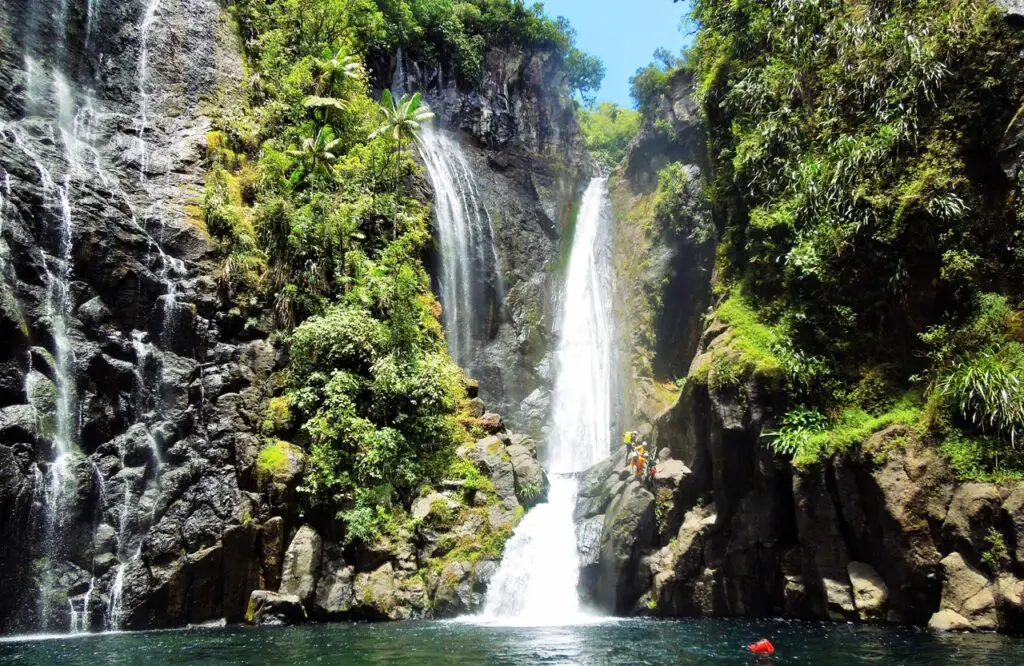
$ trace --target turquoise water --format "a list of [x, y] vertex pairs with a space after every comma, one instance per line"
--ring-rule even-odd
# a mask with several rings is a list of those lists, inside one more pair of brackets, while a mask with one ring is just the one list
[[617, 620], [592, 625], [556, 627], [496, 627], [454, 622], [418, 622], [383, 624], [314, 625], [286, 628], [225, 628], [28, 639], [0, 639], [0, 664], [126, 664], [152, 666], [167, 664], [348, 664], [753, 664], [744, 646], [762, 636], [771, 637], [778, 651], [768, 664], [895, 664], [1024, 665], [1024, 640], [990, 634], [937, 636], [915, 629], [772, 621], [690, 620], [675, 621]]

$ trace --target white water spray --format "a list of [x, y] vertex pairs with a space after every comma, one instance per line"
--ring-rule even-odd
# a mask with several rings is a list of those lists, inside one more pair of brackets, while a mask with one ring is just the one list
[[579, 560], [572, 517], [577, 487], [575, 474], [601, 461], [610, 451], [612, 351], [611, 277], [605, 179], [593, 179], [586, 190], [578, 216], [562, 300], [561, 332], [557, 353], [557, 373], [550, 433], [543, 460], [552, 480], [548, 503], [537, 506], [525, 517], [506, 546], [505, 556], [489, 588], [483, 620], [514, 624], [549, 625], [585, 622], [590, 618], [581, 610], [577, 591]]
[[494, 297], [501, 303], [501, 283], [490, 218], [479, 194], [474, 175], [459, 144], [446, 134], [427, 125], [421, 131], [421, 152], [434, 193], [434, 206], [441, 256], [440, 287], [446, 334], [450, 351], [458, 364], [464, 367], [472, 367], [477, 343], [486, 337], [482, 328], [488, 323], [482, 319], [488, 309], [488, 284], [494, 285]]

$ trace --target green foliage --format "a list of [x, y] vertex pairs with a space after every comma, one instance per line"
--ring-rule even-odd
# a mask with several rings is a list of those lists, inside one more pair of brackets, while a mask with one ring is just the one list
[[611, 102], [601, 102], [596, 109], [579, 108], [578, 113], [578, 120], [587, 147], [591, 154], [600, 165], [609, 170], [615, 168], [625, 155], [626, 147], [640, 129], [640, 114], [635, 111], [623, 108]]
[[654, 52], [654, 61], [645, 67], [640, 67], [629, 81], [630, 87], [630, 93], [637, 107], [644, 116], [650, 115], [655, 105], [669, 93], [672, 76], [679, 69], [685, 66], [693, 66], [687, 61], [686, 54], [681, 59], [662, 47]]
[[532, 503], [541, 495], [541, 487], [535, 483], [525, 483], [520, 486], [518, 494], [519, 499], [528, 503]]
[[1010, 555], [1003, 534], [995, 528], [989, 528], [984, 540], [989, 546], [983, 554], [982, 559], [994, 569], [998, 569], [1005, 563], [1010, 561]]
[[291, 458], [295, 453], [291, 444], [278, 440], [269, 440], [260, 451], [257, 457], [256, 466], [258, 474], [272, 477], [288, 470]]
[[[383, 96], [384, 109], [373, 99], [363, 61], [394, 49], [399, 39], [425, 45], [443, 43], [445, 36], [416, 30], [400, 33], [388, 17], [409, 12], [415, 25], [459, 27], [454, 5], [444, 1], [280, 0], [270, 3], [242, 0], [232, 5], [244, 42], [249, 71], [244, 101], [222, 109], [207, 140], [208, 178], [202, 206], [203, 221], [226, 256], [220, 277], [240, 319], [257, 320], [263, 312], [273, 311], [276, 325], [290, 334], [286, 395], [270, 399], [263, 425], [265, 433], [287, 433], [309, 453], [302, 488], [315, 507], [341, 517], [346, 526], [346, 542], [367, 541], [394, 531], [396, 519], [424, 481], [438, 478], [448, 469], [456, 445], [466, 437], [456, 417], [464, 392], [460, 371], [448, 357], [438, 317], [440, 311], [421, 261], [430, 240], [428, 205], [402, 191], [401, 183], [421, 176], [407, 148], [430, 115], [417, 93], [396, 101]], [[267, 465], [279, 464], [279, 450], [269, 447]]]
[[266, 433], [282, 432], [288, 430], [292, 424], [291, 402], [289, 396], [278, 396], [270, 399], [267, 404], [267, 411], [262, 426], [263, 431]]
[[890, 410], [874, 416], [856, 406], [843, 408], [823, 429], [811, 432], [801, 440], [794, 456], [794, 463], [798, 465], [808, 465], [834, 454], [846, 451], [865, 442], [873, 434], [895, 424], [917, 427], [922, 423], [924, 401], [919, 391], [909, 391], [895, 402]]
[[954, 402], [960, 416], [973, 427], [984, 433], [992, 433], [1007, 437], [1015, 448], [1017, 437], [1024, 425], [1024, 389], [1021, 385], [1021, 378], [1024, 374], [1024, 348], [1018, 342], [965, 357], [955, 362], [950, 372], [941, 379], [938, 386], [940, 394]]
[[456, 519], [456, 515], [445, 499], [438, 498], [431, 503], [428, 514], [424, 519], [424, 524], [437, 529], [442, 529], [447, 528], [453, 525]]
[[[886, 423], [924, 424], [963, 474], [991, 474], [997, 461], [1015, 460], [1014, 444], [1024, 420], [1020, 318], [1015, 306], [1024, 296], [1021, 282], [1005, 278], [1024, 272], [1024, 236], [1020, 232], [1020, 182], [1009, 182], [996, 167], [1024, 88], [1018, 57], [1024, 38], [988, 0], [892, 2], [697, 0], [693, 13], [700, 27], [696, 48], [696, 92], [708, 134], [713, 181], [708, 188], [718, 230], [718, 289], [743, 294], [747, 305], [776, 337], [753, 347], [770, 350], [785, 374], [790, 402], [831, 417], [826, 428], [812, 435], [795, 425], [784, 448], [803, 460], [840, 449]], [[639, 73], [633, 85], [642, 108], [663, 93], [674, 64], [668, 62]], [[916, 385], [929, 387], [910, 404], [893, 398]]]
[[827, 425], [827, 418], [816, 410], [802, 407], [795, 407], [786, 413], [783, 417], [781, 426], [769, 445], [773, 451], [781, 455], [793, 456], [803, 451], [812, 436], [826, 429]]
[[654, 220], [659, 227], [673, 236], [683, 238], [696, 245], [703, 245], [714, 239], [715, 230], [704, 198], [702, 184], [692, 177], [699, 174], [697, 169], [688, 170], [686, 166], [679, 162], [673, 162], [661, 170], [658, 175], [658, 184], [654, 197]]

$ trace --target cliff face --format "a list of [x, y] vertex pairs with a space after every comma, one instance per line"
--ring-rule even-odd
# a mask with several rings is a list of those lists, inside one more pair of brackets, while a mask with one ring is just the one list
[[610, 196], [616, 225], [613, 250], [616, 281], [613, 297], [619, 328], [616, 332], [619, 357], [619, 422], [647, 434], [654, 418], [670, 404], [678, 390], [672, 380], [685, 376], [700, 337], [702, 318], [710, 302], [714, 243], [674, 229], [657, 213], [664, 195], [659, 189], [658, 172], [674, 162], [688, 175], [683, 198], [694, 219], [709, 226], [711, 217], [702, 188], [705, 165], [705, 137], [696, 106], [691, 97], [693, 84], [690, 73], [681, 71], [671, 79], [669, 91], [645, 117], [641, 130], [630, 144], [626, 158], [610, 179]]
[[[481, 397], [501, 412], [512, 426], [538, 437], [547, 419], [551, 376], [549, 359], [560, 269], [559, 257], [574, 215], [574, 208], [593, 170], [582, 141], [564, 71], [551, 52], [503, 46], [486, 51], [484, 79], [475, 87], [458, 86], [444, 69], [431, 70], [403, 58], [400, 73], [405, 89], [424, 91], [425, 98], [438, 117], [435, 125], [455, 135], [476, 178], [476, 187], [492, 223], [499, 271], [502, 279], [495, 313], [479, 336], [475, 362], [467, 370], [480, 381]], [[392, 73], [397, 69], [399, 55], [390, 65]]]
[[217, 92], [237, 85], [242, 67], [232, 32], [216, 0], [155, 3], [11, 2], [0, 5], [0, 176], [3, 180], [0, 243], [3, 284], [3, 387], [0, 414], [0, 528], [4, 597], [0, 604], [0, 625], [5, 631], [78, 627], [174, 625], [236, 612], [256, 532], [240, 530], [244, 515], [257, 515], [256, 500], [244, 491], [245, 463], [255, 456], [251, 411], [258, 404], [260, 382], [275, 365], [275, 351], [262, 341], [240, 341], [224, 323], [211, 273], [210, 249], [189, 207], [201, 193], [206, 122], [201, 108]]
[[[296, 490], [304, 466], [302, 451], [287, 447], [280, 465], [261, 466], [261, 425], [285, 360], [272, 344], [243, 325], [221, 298], [214, 275], [219, 261], [200, 216], [209, 123], [204, 113], [239, 87], [243, 69], [235, 28], [217, 0], [112, 3], [5, 0], [0, 4], [0, 322], [0, 532], [0, 631], [166, 627], [217, 619], [242, 620], [253, 589], [301, 588], [312, 615], [381, 618], [454, 613], [479, 603], [488, 572], [458, 539], [494, 527], [487, 555], [493, 563], [520, 512], [516, 482], [542, 486], [530, 441], [498, 433], [478, 456], [462, 452], [485, 486], [476, 503], [462, 478], [440, 491], [448, 510], [436, 521], [427, 502], [415, 530], [370, 553], [340, 545], [330, 525], [305, 525]], [[543, 54], [491, 52], [484, 86], [477, 92], [436, 86], [436, 105], [466, 141], [497, 222], [501, 264], [508, 286], [502, 319], [496, 322], [480, 365], [484, 394], [496, 407], [518, 405], [541, 384], [550, 320], [550, 278], [562, 223], [580, 177], [575, 159], [581, 152], [571, 105], [555, 67]], [[432, 558], [443, 566], [429, 582], [417, 573]]]
[[[659, 453], [656, 482], [645, 488], [626, 470], [624, 449], [583, 475], [576, 511], [578, 544], [583, 564], [581, 587], [590, 601], [607, 612], [663, 616], [765, 616], [919, 624], [940, 628], [1024, 632], [1023, 483], [970, 483], [958, 481], [928, 434], [898, 423], [878, 428], [839, 456], [799, 467], [766, 446], [787, 408], [787, 397], [777, 374], [754, 372], [749, 378], [730, 382], [717, 375], [716, 359], [737, 359], [735, 323], [727, 323], [712, 298], [712, 248], [645, 235], [640, 230], [656, 227], [657, 172], [673, 160], [682, 161], [689, 176], [687, 195], [699, 200], [703, 165], [698, 147], [701, 131], [690, 101], [687, 75], [677, 74], [668, 95], [654, 112], [665, 139], [653, 141], [654, 122], [649, 122], [616, 175], [617, 251], [622, 254], [618, 303], [638, 329], [626, 343], [634, 356], [631, 419]], [[644, 378], [658, 373], [685, 377], [681, 390]], [[707, 213], [696, 204], [685, 209], [698, 216]], [[632, 247], [642, 248], [640, 255], [626, 255]]]

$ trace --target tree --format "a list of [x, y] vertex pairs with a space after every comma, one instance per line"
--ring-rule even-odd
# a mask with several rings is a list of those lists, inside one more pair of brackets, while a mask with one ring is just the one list
[[364, 75], [363, 67], [357, 56], [347, 55], [342, 46], [328, 47], [324, 48], [316, 63], [321, 72], [321, 76], [319, 81], [321, 93], [327, 97], [332, 97], [335, 93], [335, 86], [338, 80], [351, 79], [359, 79]]
[[395, 154], [395, 176], [394, 189], [398, 191], [401, 161], [407, 140], [418, 141], [422, 124], [432, 119], [435, 115], [422, 103], [420, 93], [415, 93], [411, 95], [405, 94], [396, 103], [390, 91], [385, 89], [382, 94], [380, 105], [381, 112], [384, 117], [383, 123], [369, 136], [371, 140], [382, 135], [389, 135], [394, 139], [396, 147]]
[[334, 152], [341, 143], [341, 139], [335, 139], [333, 132], [329, 126], [324, 126], [319, 129], [315, 136], [304, 139], [300, 148], [287, 150], [287, 154], [298, 160], [298, 164], [289, 177], [289, 181], [292, 185], [296, 185], [306, 178], [322, 177], [326, 178], [330, 176], [330, 167], [337, 158]]

